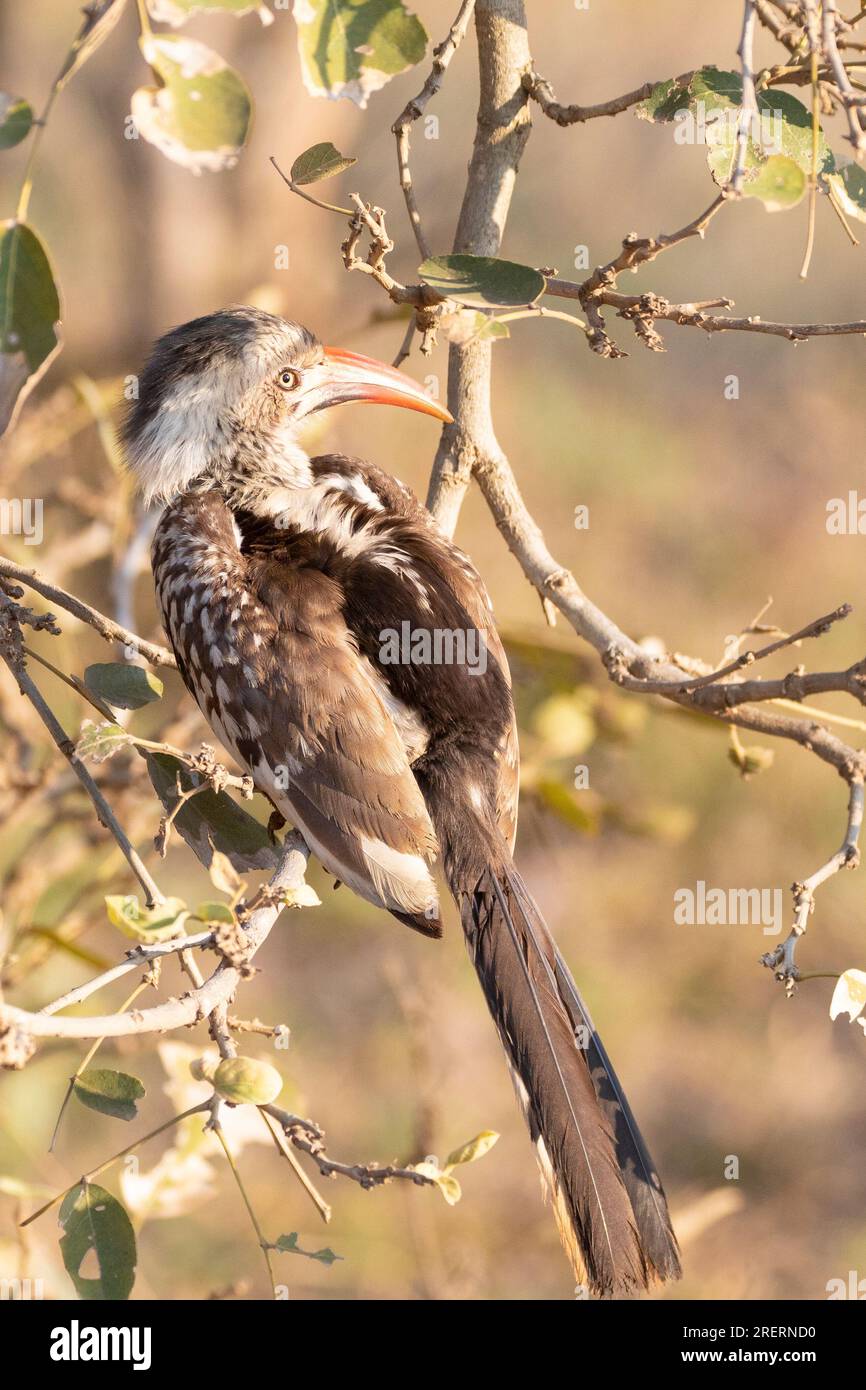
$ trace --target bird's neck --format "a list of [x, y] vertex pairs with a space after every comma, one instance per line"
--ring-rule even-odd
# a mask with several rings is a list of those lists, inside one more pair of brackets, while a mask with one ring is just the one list
[[235, 449], [200, 480], [199, 491], [217, 487], [233, 511], [245, 511], [264, 518], [274, 518], [290, 508], [294, 497], [309, 490], [313, 483], [309, 455], [290, 437], [264, 440], [257, 435], [237, 438]]

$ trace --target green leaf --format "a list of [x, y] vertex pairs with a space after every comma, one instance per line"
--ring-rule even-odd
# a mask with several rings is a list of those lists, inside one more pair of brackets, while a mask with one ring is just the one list
[[314, 183], [335, 176], [358, 162], [354, 157], [344, 157], [331, 142], [323, 142], [309, 148], [296, 158], [291, 167], [291, 179], [294, 184], [303, 185]]
[[745, 181], [743, 187], [744, 194], [761, 200], [768, 212], [784, 211], [797, 205], [805, 195], [808, 185], [808, 177], [801, 167], [792, 159], [783, 155], [772, 156], [749, 172], [749, 161], [747, 160]]
[[58, 91], [95, 51], [115, 27], [124, 9], [125, 0], [92, 0], [85, 9], [82, 24], [58, 78], [57, 85]]
[[689, 86], [680, 84], [677, 79], [667, 79], [655, 85], [649, 97], [637, 104], [635, 110], [637, 117], [652, 123], [667, 122], [673, 120], [678, 110], [688, 103], [687, 94]]
[[435, 257], [424, 261], [417, 272], [426, 284], [446, 297], [471, 306], [490, 307], [525, 306], [533, 303], [544, 292], [546, 283], [544, 277], [532, 267], [495, 258], [456, 254]]
[[[225, 792], [216, 793], [210, 787], [189, 800], [174, 818], [173, 826], [205, 866], [209, 868], [215, 849], [226, 855], [235, 869], [242, 873], [255, 869], [274, 869], [278, 861], [278, 849], [273, 843], [266, 828], [242, 808]], [[152, 783], [166, 810], [170, 812], [177, 800], [177, 778], [184, 791], [200, 784], [200, 779], [171, 755], [147, 753], [146, 757]]]
[[112, 756], [122, 748], [132, 744], [132, 736], [119, 725], [106, 721], [96, 723], [90, 720], [83, 720], [76, 750], [80, 757], [89, 759], [95, 763], [103, 762]]
[[843, 212], [847, 215], [861, 221], [866, 221], [866, 172], [856, 164], [852, 163], [843, 167], [828, 180], [829, 186]]
[[162, 681], [146, 668], [128, 663], [103, 663], [87, 666], [84, 675], [84, 682], [92, 692], [114, 707], [133, 710], [155, 701], [162, 696], [164, 689]]
[[380, 89], [393, 77], [420, 62], [426, 51], [427, 36], [424, 27], [400, 0], [295, 0], [294, 8], [303, 81], [311, 96], [348, 97], [364, 109], [371, 93]]
[[0, 435], [4, 432], [13, 419], [16, 408], [46, 369], [59, 348], [58, 322], [60, 317], [59, 294], [45, 250], [35, 233], [25, 224], [7, 221], [0, 236]]
[[499, 1139], [499, 1133], [491, 1130], [484, 1130], [469, 1141], [452, 1152], [446, 1160], [445, 1171], [455, 1166], [475, 1162], [489, 1152]]
[[[812, 114], [803, 103], [788, 93], [775, 88], [757, 94], [758, 116], [753, 120], [747, 143], [743, 194], [761, 200], [768, 211], [781, 211], [793, 207], [804, 197], [812, 167]], [[657, 85], [650, 97], [636, 107], [638, 117], [654, 122], [676, 121], [682, 128], [686, 143], [705, 143], [709, 168], [718, 185], [726, 186], [732, 174], [736, 156], [737, 121], [742, 98], [741, 75], [707, 66], [695, 73], [685, 85], [674, 79]], [[835, 172], [835, 160], [823, 132], [819, 130], [818, 177], [824, 181]]]
[[191, 16], [202, 13], [229, 12], [239, 18], [251, 13], [257, 13], [263, 25], [268, 25], [273, 22], [274, 17], [270, 10], [258, 0], [147, 0], [147, 7], [154, 21], [167, 23], [175, 27], [185, 24]]
[[[124, 1301], [128, 1299], [134, 1285], [137, 1257], [135, 1235], [127, 1213], [121, 1203], [105, 1189], [95, 1184], [80, 1183], [67, 1194], [60, 1208], [59, 1221], [64, 1233], [60, 1241], [61, 1257], [80, 1299], [94, 1301]], [[95, 1255], [99, 1271], [98, 1278], [86, 1277], [80, 1271], [91, 1251]]]
[[182, 934], [183, 924], [189, 914], [184, 901], [178, 898], [168, 898], [165, 903], [149, 908], [140, 904], [136, 895], [106, 895], [105, 902], [109, 921], [125, 935], [138, 942], [150, 943], [168, 940]]
[[198, 41], [177, 35], [144, 35], [140, 41], [140, 49], [161, 85], [139, 89], [132, 95], [132, 117], [141, 136], [159, 149], [168, 158], [197, 174], [203, 171], [217, 172], [233, 167], [249, 133], [252, 110], [251, 96], [241, 77], [215, 52]]
[[28, 101], [0, 91], [0, 150], [14, 147], [26, 138], [32, 126], [34, 114]]
[[86, 1069], [74, 1080], [74, 1092], [79, 1101], [89, 1108], [109, 1116], [127, 1121], [134, 1119], [138, 1113], [136, 1102], [144, 1097], [145, 1089], [140, 1080], [132, 1075], [108, 1069]]
[[235, 915], [227, 903], [206, 901], [198, 905], [193, 915], [198, 920], [206, 924], [214, 922], [218, 923], [233, 924], [235, 920]]
[[298, 1246], [298, 1233], [294, 1232], [287, 1235], [281, 1235], [275, 1243], [274, 1248], [281, 1252], [298, 1254], [330, 1266], [336, 1261], [343, 1259], [329, 1248], [324, 1248], [317, 1251], [304, 1250]]

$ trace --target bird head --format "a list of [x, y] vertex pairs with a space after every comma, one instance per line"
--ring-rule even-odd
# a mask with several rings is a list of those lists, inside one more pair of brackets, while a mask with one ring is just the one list
[[139, 380], [138, 395], [129, 412], [122, 432], [128, 460], [139, 482], [145, 501], [169, 501], [195, 485], [229, 485], [235, 478], [271, 486], [308, 486], [310, 477], [309, 460], [297, 441], [302, 421], [313, 412], [350, 401], [402, 406], [447, 422], [453, 417], [408, 376], [376, 360], [323, 345], [307, 328], [254, 308], [243, 306], [226, 309], [179, 326], [158, 339]]

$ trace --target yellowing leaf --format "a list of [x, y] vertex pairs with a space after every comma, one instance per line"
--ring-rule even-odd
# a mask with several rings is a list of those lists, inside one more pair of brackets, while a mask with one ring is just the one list
[[445, 1171], [457, 1165], [475, 1162], [489, 1152], [496, 1143], [500, 1136], [498, 1132], [488, 1130], [484, 1130], [466, 1143], [453, 1151], [446, 1160]]
[[221, 902], [213, 902], [207, 901], [198, 905], [194, 914], [196, 919], [207, 924], [214, 922], [228, 924], [234, 923], [235, 915], [228, 904]]
[[191, 16], [202, 13], [228, 12], [240, 17], [255, 12], [264, 26], [273, 23], [274, 16], [268, 8], [257, 0], [147, 0], [147, 7], [153, 19], [177, 27], [186, 23]]
[[451, 1175], [443, 1172], [436, 1178], [436, 1182], [446, 1201], [450, 1205], [456, 1205], [460, 1200], [462, 1196], [462, 1190], [457, 1179]]
[[90, 720], [83, 720], [76, 750], [80, 757], [85, 757], [97, 764], [109, 758], [123, 747], [132, 744], [132, 736], [119, 725], [106, 721], [96, 723]]
[[384, 86], [390, 78], [407, 70], [424, 58], [427, 37], [424, 27], [400, 0], [295, 0], [293, 14], [296, 22], [302, 75], [306, 89], [312, 96], [347, 97], [364, 109], [370, 95]]
[[837, 981], [832, 998], [829, 1011], [831, 1020], [835, 1020], [841, 1013], [847, 1013], [850, 1021], [857, 1019], [866, 1005], [866, 972], [856, 969], [849, 969], [842, 974]]
[[309, 884], [304, 883], [296, 888], [288, 888], [281, 890], [281, 900], [285, 906], [296, 908], [321, 906], [321, 901], [315, 891]]
[[138, 942], [156, 942], [168, 940], [182, 934], [183, 924], [189, 914], [185, 903], [180, 898], [168, 898], [165, 903], [149, 908], [140, 904], [136, 895], [111, 895], [104, 897], [109, 921], [128, 937]]
[[132, 117], [141, 136], [157, 147], [166, 157], [197, 174], [203, 171], [218, 172], [234, 166], [249, 132], [252, 109], [250, 93], [240, 76], [215, 52], [199, 42], [182, 36], [161, 34], [144, 36], [140, 41], [141, 51], [159, 80], [160, 86], [140, 88], [132, 95]]

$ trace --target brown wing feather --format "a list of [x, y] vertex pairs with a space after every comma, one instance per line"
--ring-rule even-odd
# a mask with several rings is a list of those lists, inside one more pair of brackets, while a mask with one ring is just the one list
[[166, 626], [186, 682], [213, 728], [283, 814], [307, 834], [315, 853], [330, 870], [371, 901], [419, 920], [412, 924], [438, 935], [436, 895], [427, 865], [437, 852], [435, 835], [401, 739], [342, 616], [340, 587], [319, 569], [293, 562], [286, 552], [248, 558], [241, 553], [232, 515], [216, 492], [183, 497], [164, 513], [154, 540], [154, 571]]

